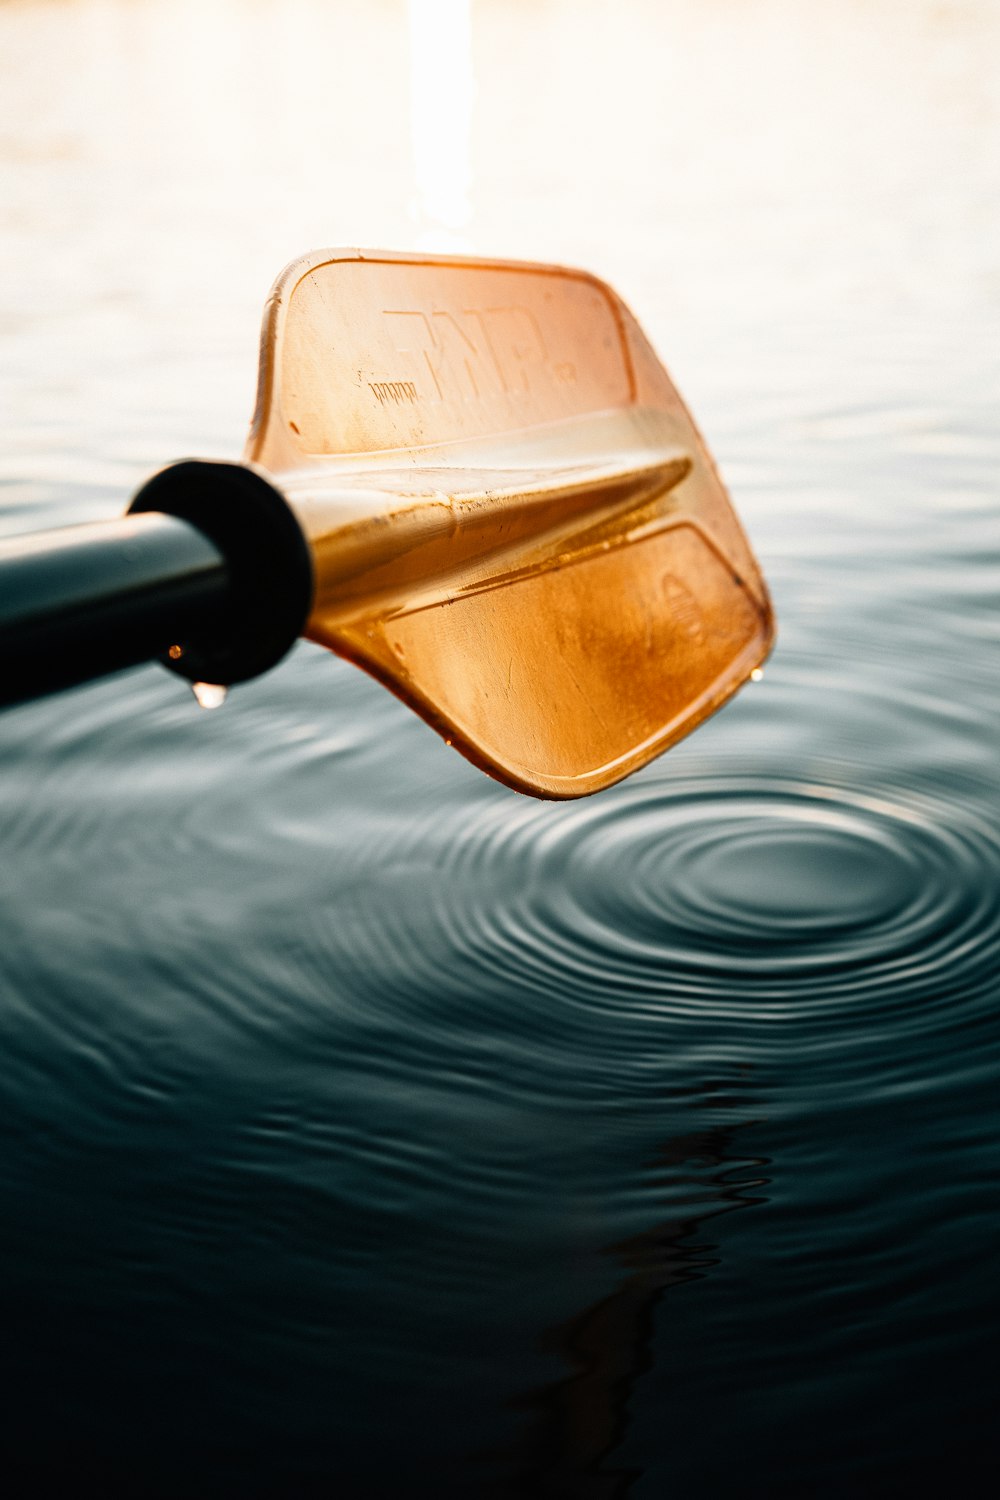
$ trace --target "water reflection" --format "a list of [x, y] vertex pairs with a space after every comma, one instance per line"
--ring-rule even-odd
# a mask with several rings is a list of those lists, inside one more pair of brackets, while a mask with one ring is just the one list
[[472, 129], [475, 92], [472, 47], [472, 0], [408, 0], [410, 67], [410, 127], [415, 196], [413, 211], [417, 229], [416, 249], [457, 252], [470, 249], [468, 235], [472, 213]]
[[622, 1500], [643, 1470], [609, 1465], [622, 1443], [636, 1386], [654, 1362], [652, 1333], [666, 1290], [706, 1276], [719, 1262], [719, 1245], [698, 1234], [709, 1221], [767, 1201], [769, 1159], [737, 1153], [745, 1123], [711, 1127], [667, 1140], [648, 1168], [669, 1190], [672, 1212], [650, 1228], [606, 1249], [624, 1274], [612, 1292], [545, 1334], [541, 1347], [560, 1356], [572, 1373], [514, 1403], [528, 1414], [525, 1430], [512, 1453], [515, 1473], [505, 1494], [548, 1499], [563, 1496], [579, 1500]]

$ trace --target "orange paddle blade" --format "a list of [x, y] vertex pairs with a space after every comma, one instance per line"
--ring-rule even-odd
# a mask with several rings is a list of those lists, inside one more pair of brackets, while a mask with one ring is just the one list
[[689, 732], [738, 688], [771, 649], [774, 622], [766, 587], [716, 471], [692, 420], [631, 314], [607, 286], [585, 273], [540, 265], [331, 250], [296, 261], [279, 278], [265, 312], [257, 404], [244, 458], [264, 469], [289, 499], [313, 548], [317, 592], [306, 634], [376, 675], [472, 761], [515, 789], [547, 797], [575, 797], [612, 784]]

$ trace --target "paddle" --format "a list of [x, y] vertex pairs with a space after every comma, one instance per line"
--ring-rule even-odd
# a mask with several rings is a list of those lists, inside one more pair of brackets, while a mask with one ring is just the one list
[[265, 309], [256, 407], [241, 465], [187, 462], [165, 469], [143, 486], [123, 521], [0, 541], [0, 701], [11, 702], [155, 657], [195, 682], [229, 685], [275, 665], [301, 633], [361, 665], [387, 685], [472, 761], [511, 787], [541, 796], [570, 798], [610, 785], [688, 733], [741, 685], [771, 649], [773, 620], [765, 584], [698, 431], [633, 317], [610, 289], [585, 273], [529, 264], [343, 251], [317, 253], [293, 263], [279, 278]]

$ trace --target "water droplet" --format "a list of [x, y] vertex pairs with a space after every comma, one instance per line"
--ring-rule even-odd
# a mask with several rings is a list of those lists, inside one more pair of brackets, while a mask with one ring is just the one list
[[750, 674], [750, 680], [754, 682], [760, 682], [764, 677], [763, 669], [759, 667], [755, 667]]
[[221, 685], [195, 681], [192, 685], [192, 690], [199, 705], [202, 709], [209, 710], [220, 707], [226, 700], [228, 693], [228, 687]]

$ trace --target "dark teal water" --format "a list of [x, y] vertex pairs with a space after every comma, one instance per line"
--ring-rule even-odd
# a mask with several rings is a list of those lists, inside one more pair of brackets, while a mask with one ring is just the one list
[[[764, 678], [668, 756], [615, 790], [570, 806], [528, 802], [482, 778], [362, 674], [308, 646], [211, 714], [154, 667], [8, 713], [0, 721], [0, 1472], [28, 1495], [91, 1473], [110, 1495], [616, 1497], [977, 1493], [975, 1466], [996, 1467], [1000, 1117], [1000, 770], [998, 766], [1000, 241], [985, 225], [984, 192], [996, 182], [997, 103], [978, 62], [995, 31], [980, 8], [955, 6], [949, 27], [923, 6], [909, 38], [913, 107], [893, 92], [881, 134], [872, 82], [849, 162], [861, 172], [873, 131], [886, 179], [844, 189], [842, 239], [824, 248], [836, 143], [797, 89], [762, 119], [776, 129], [802, 116], [810, 165], [732, 253], [734, 284], [680, 243], [666, 195], [622, 262], [627, 286], [719, 456], [774, 592], [781, 638]], [[4, 530], [114, 513], [144, 471], [191, 448], [233, 454], [238, 383], [249, 386], [254, 328], [239, 294], [174, 296], [192, 266], [179, 222], [149, 282], [132, 284], [89, 220], [95, 181], [120, 213], [139, 166], [109, 162], [81, 124], [79, 200], [44, 196], [72, 167], [5, 147], [5, 254], [25, 272], [0, 315], [11, 416], [0, 435]], [[813, 67], [820, 102], [842, 57], [895, 56], [892, 37], [859, 5], [829, 65], [800, 37], [780, 79]], [[478, 249], [562, 253], [584, 213], [567, 186], [530, 244], [485, 244], [498, 179], [483, 146]], [[91, 281], [33, 260], [60, 215], [79, 225]], [[182, 172], [166, 164], [129, 234], [164, 228]], [[900, 142], [919, 120], [952, 166], [925, 183]], [[724, 203], [687, 197], [694, 235], [723, 258]], [[42, 5], [4, 13], [42, 77]], [[653, 9], [637, 7], [646, 41], [668, 42]], [[486, 33], [507, 23], [507, 6], [479, 11]], [[711, 48], [692, 12], [675, 6], [700, 48]]]

